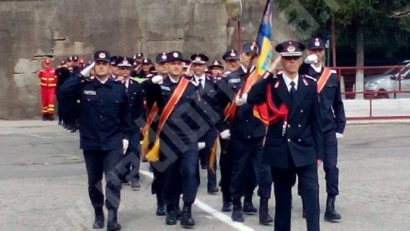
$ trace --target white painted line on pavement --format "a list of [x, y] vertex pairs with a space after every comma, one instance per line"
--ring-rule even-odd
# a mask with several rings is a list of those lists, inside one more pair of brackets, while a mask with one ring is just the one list
[[[212, 216], [226, 224], [240, 231], [253, 231], [255, 230], [241, 223], [231, 221], [231, 217], [230, 217], [223, 213], [216, 210], [198, 199], [197, 198], [194, 204], [195, 205], [200, 209], [208, 213]], [[140, 170], [140, 173], [152, 179], [153, 179], [153, 174], [150, 172], [144, 170]]]
[[197, 207], [213, 216], [219, 220], [233, 227], [238, 230], [243, 231], [252, 231], [255, 230], [241, 223], [235, 222], [233, 222], [230, 216], [228, 216], [225, 214], [216, 210], [205, 203], [197, 199], [196, 199], [195, 203], [194, 203]]

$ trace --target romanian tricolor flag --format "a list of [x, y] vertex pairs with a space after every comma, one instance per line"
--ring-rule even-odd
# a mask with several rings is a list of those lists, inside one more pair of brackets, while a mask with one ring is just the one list
[[[271, 38], [272, 36], [272, 0], [267, 0], [264, 11], [263, 17], [260, 26], [256, 41], [257, 45], [259, 49], [259, 55], [257, 59], [256, 65], [256, 69], [258, 76], [263, 75], [266, 71], [271, 62], [273, 49], [272, 48]], [[275, 123], [282, 118], [286, 121], [288, 113], [288, 108], [284, 103], [278, 107], [273, 103], [272, 98], [272, 86], [268, 84], [267, 89], [266, 101], [258, 105], [253, 105], [253, 112], [254, 116], [258, 118], [267, 126], [270, 124]]]
[[273, 50], [271, 41], [272, 37], [272, 0], [267, 0], [264, 11], [261, 23], [259, 29], [256, 41], [259, 51], [259, 55], [257, 59], [256, 66], [256, 71], [259, 76], [263, 75], [268, 68], [269, 64], [271, 63], [272, 53]]

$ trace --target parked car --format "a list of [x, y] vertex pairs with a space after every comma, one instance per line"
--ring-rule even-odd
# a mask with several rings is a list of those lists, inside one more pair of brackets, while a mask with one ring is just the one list
[[399, 91], [399, 87], [401, 83], [401, 91], [410, 91], [410, 63], [407, 59], [407, 64], [402, 68], [398, 71], [395, 69], [391, 69], [387, 71], [382, 74], [372, 76], [368, 76], [364, 78], [364, 84], [365, 98], [396, 98], [410, 97], [410, 93], [400, 93], [394, 94], [396, 93], [390, 91]]

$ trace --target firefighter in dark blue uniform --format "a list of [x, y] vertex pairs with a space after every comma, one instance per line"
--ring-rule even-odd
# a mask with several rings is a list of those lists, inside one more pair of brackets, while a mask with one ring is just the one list
[[209, 167], [209, 162], [211, 155], [213, 148], [217, 141], [217, 130], [216, 125], [222, 121], [223, 117], [223, 111], [217, 98], [217, 79], [208, 76], [205, 72], [206, 68], [206, 64], [209, 59], [205, 54], [195, 54], [191, 56], [192, 66], [194, 74], [194, 79], [199, 85], [199, 93], [202, 99], [198, 107], [203, 108], [204, 115], [208, 116], [205, 120], [210, 122], [208, 126], [204, 126], [198, 131], [199, 141], [203, 147], [199, 152], [200, 164], [202, 169], [207, 169], [207, 190], [209, 194], [214, 194], [218, 192], [216, 170], [216, 163]]
[[[239, 91], [244, 83], [244, 78], [248, 71], [246, 66], [250, 66], [252, 61], [251, 56], [256, 50], [252, 44], [248, 43], [243, 46], [243, 50], [241, 54], [241, 66], [235, 71], [224, 77], [221, 83], [221, 89], [226, 95], [225, 99], [220, 100], [225, 105], [235, 99], [235, 103], [237, 104], [237, 108], [235, 116], [229, 125], [229, 130], [231, 135], [228, 152], [232, 157], [233, 163], [230, 189], [233, 200], [233, 208], [232, 217], [233, 221], [244, 222], [243, 213], [252, 214], [257, 211], [252, 204], [252, 193], [256, 181], [259, 187], [257, 192], [260, 198], [259, 223], [266, 225], [273, 221], [272, 217], [268, 214], [268, 203], [271, 193], [272, 180], [270, 174], [270, 166], [262, 163], [262, 157], [263, 139], [265, 135], [265, 128], [262, 122], [253, 115], [252, 106], [241, 103], [239, 98], [235, 98], [235, 94]], [[245, 196], [243, 209], [241, 199], [244, 195]]]
[[223, 77], [224, 73], [224, 67], [221, 61], [217, 60], [214, 60], [208, 68], [209, 72], [210, 72], [210, 76], [215, 78], [219, 78]]
[[117, 59], [118, 61], [119, 56], [111, 56], [110, 61], [110, 73], [112, 78], [115, 79], [116, 79], [116, 78], [118, 74]]
[[[71, 97], [63, 95], [64, 99], [66, 100], [67, 110], [65, 128], [71, 131], [72, 132], [76, 132], [78, 128], [77, 121], [78, 123], [78, 107], [77, 102], [79, 99], [75, 97]], [[78, 56], [69, 56], [67, 60], [68, 69], [70, 78], [72, 76], [78, 75], [77, 74], [81, 71], [78, 65]]]
[[123, 178], [122, 177], [123, 182], [131, 182], [131, 188], [134, 190], [140, 190], [140, 178], [139, 174], [140, 164], [140, 129], [144, 123], [144, 109], [143, 94], [141, 86], [138, 82], [131, 79], [130, 74], [132, 66], [132, 59], [130, 58], [119, 56], [116, 61], [117, 71], [116, 81], [121, 82], [125, 86], [129, 101], [129, 106], [133, 123], [132, 133], [129, 142], [129, 146], [124, 157], [122, 161], [124, 167]]
[[[108, 219], [107, 230], [113, 231], [122, 229], [117, 220], [117, 212], [119, 207], [120, 199], [121, 182], [120, 179], [121, 157], [129, 138], [130, 130], [132, 126], [127, 96], [124, 85], [113, 80], [109, 74], [109, 53], [105, 51], [97, 51], [94, 56], [95, 66], [92, 65], [84, 69], [80, 74], [71, 77], [65, 82], [61, 88], [61, 92], [66, 95], [74, 97], [81, 97], [80, 122], [80, 147], [83, 151], [88, 177], [88, 187], [90, 199], [95, 211], [95, 221], [92, 228], [104, 228], [104, 216], [103, 212], [104, 198], [102, 187], [103, 174], [105, 174], [106, 184], [106, 199], [105, 204], [108, 210]], [[91, 68], [94, 68], [95, 76], [88, 77]]]
[[[341, 95], [340, 82], [336, 72], [337, 71], [331, 70], [327, 81], [323, 82], [324, 86], [319, 93], [322, 123], [322, 128], [324, 143], [324, 152], [323, 167], [325, 172], [327, 199], [324, 217], [326, 221], [338, 221], [342, 216], [335, 211], [335, 199], [339, 192], [338, 186], [339, 178], [339, 170], [337, 166], [337, 159], [338, 155], [337, 144], [337, 138], [342, 138], [346, 122], [344, 107]], [[309, 58], [313, 58], [312, 63], [304, 63], [300, 68], [300, 73], [314, 77], [318, 82], [324, 70], [324, 42], [319, 38], [314, 38], [309, 41], [307, 48], [308, 58], [305, 60], [309, 62]]]
[[[182, 199], [184, 203], [181, 215], [181, 225], [184, 227], [191, 227], [195, 225], [195, 221], [192, 217], [191, 208], [195, 200], [199, 183], [198, 168], [198, 147], [197, 126], [207, 122], [202, 120], [201, 109], [196, 107], [199, 99], [198, 86], [194, 81], [190, 81], [183, 92], [181, 97], [177, 104], [175, 105], [160, 134], [160, 162], [154, 162], [153, 166], [159, 171], [165, 171], [166, 177], [164, 188], [164, 194], [167, 212], [166, 221], [167, 225], [176, 225], [178, 202], [181, 192], [183, 196]], [[167, 54], [167, 60], [169, 71], [169, 76], [165, 79], [159, 75], [152, 77], [146, 90], [147, 104], [155, 101], [159, 108], [159, 115], [163, 110], [181, 79], [188, 77], [183, 76], [182, 71], [183, 56], [180, 52], [174, 51]]]
[[[165, 207], [164, 192], [164, 188], [166, 177], [165, 172], [159, 168], [154, 167], [157, 163], [153, 163], [154, 166], [150, 165], [153, 172], [154, 178], [152, 184], [152, 193], [156, 195], [156, 200], [157, 204], [156, 213], [157, 216], [162, 216], [166, 215]], [[156, 55], [156, 62], [155, 66], [157, 70], [159, 75], [164, 78], [164, 79], [168, 77], [167, 53], [163, 52]], [[152, 108], [155, 101], [155, 97], [150, 97], [152, 98], [147, 98], [146, 105], [146, 110], [149, 112]], [[142, 80], [143, 92], [148, 87], [150, 83], [149, 79], [143, 78]], [[151, 126], [152, 131], [155, 131], [157, 124], [158, 119], [158, 115], [156, 115], [157, 120], [152, 123]], [[177, 206], [178, 211], [179, 206]]]
[[[287, 41], [276, 45], [275, 50], [281, 54], [270, 67], [268, 72], [251, 89], [247, 97], [247, 104], [258, 105], [265, 102], [269, 102], [270, 115], [275, 113], [279, 116], [277, 120], [268, 126], [263, 156], [264, 162], [269, 163], [271, 167], [276, 202], [275, 207], [275, 215], [274, 230], [283, 231], [290, 231], [292, 189], [297, 174], [303, 201], [305, 206], [307, 227], [308, 231], [319, 231], [319, 190], [317, 166], [319, 159], [323, 159], [323, 141], [321, 129], [319, 103], [316, 82], [312, 77], [297, 74], [301, 64], [304, 45], [295, 41]], [[283, 72], [276, 77], [273, 73], [278, 62], [282, 62]], [[288, 110], [281, 114], [277, 113], [281, 107], [282, 103]]]
[[67, 67], [66, 62], [65, 60], [62, 60], [59, 67], [55, 70], [55, 73], [57, 77], [56, 96], [58, 103], [58, 109], [59, 125], [65, 125], [63, 124], [67, 122], [66, 117], [68, 112], [67, 109], [67, 100], [64, 96], [60, 91], [60, 89], [63, 84], [70, 76], [69, 71]]
[[[228, 212], [232, 211], [232, 195], [230, 191], [230, 186], [232, 171], [232, 155], [228, 152], [229, 144], [230, 133], [228, 125], [226, 123], [222, 123], [222, 125], [218, 128], [220, 132], [220, 138], [221, 153], [219, 161], [221, 175], [219, 184], [221, 188], [222, 196], [222, 206], [221, 210], [224, 212]], [[229, 100], [235, 96], [235, 90], [225, 86], [226, 93], [221, 90], [223, 89], [218, 87], [219, 92], [218, 93], [218, 99], [220, 102], [221, 107], [225, 107]], [[229, 50], [224, 53], [223, 57], [222, 57], [226, 64], [234, 63], [230, 66], [235, 67], [239, 66], [240, 60], [239, 53], [235, 50]], [[225, 83], [224, 78], [232, 71], [228, 70], [225, 74], [219, 82], [218, 80], [219, 86], [221, 83]], [[252, 192], [253, 194], [253, 187]]]

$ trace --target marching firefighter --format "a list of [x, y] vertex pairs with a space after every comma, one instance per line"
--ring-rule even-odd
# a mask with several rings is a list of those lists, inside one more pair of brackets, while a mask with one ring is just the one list
[[[224, 106], [230, 102], [227, 111], [229, 126], [229, 130], [221, 132], [221, 139], [226, 133], [230, 132], [230, 140], [228, 152], [232, 159], [232, 168], [230, 186], [230, 192], [232, 195], [233, 208], [232, 215], [232, 221], [243, 222], [244, 220], [243, 213], [248, 214], [254, 214], [258, 210], [253, 206], [252, 199], [253, 190], [256, 182], [259, 186], [258, 193], [260, 200], [259, 220], [261, 224], [266, 225], [272, 222], [273, 220], [268, 211], [268, 202], [270, 197], [272, 181], [270, 174], [270, 167], [262, 161], [263, 140], [265, 135], [265, 128], [263, 123], [253, 116], [252, 107], [246, 103], [241, 96], [239, 91], [247, 92], [246, 87], [249, 83], [251, 77], [246, 78], [247, 74], [252, 73], [252, 70], [248, 71], [248, 68], [252, 68], [255, 61], [252, 56], [256, 55], [257, 51], [256, 46], [250, 43], [246, 43], [243, 47], [240, 57], [241, 63], [240, 67], [222, 79], [220, 88], [225, 95], [225, 99], [221, 98]], [[227, 57], [235, 57], [235, 54], [231, 52]], [[244, 202], [242, 207], [242, 197], [244, 197]]]
[[344, 107], [341, 95], [340, 82], [335, 71], [323, 65], [325, 50], [324, 42], [319, 38], [312, 38], [309, 42], [307, 48], [308, 57], [302, 65], [299, 70], [301, 74], [306, 74], [315, 78], [317, 81], [321, 115], [322, 119], [322, 129], [324, 142], [323, 163], [325, 174], [327, 198], [324, 219], [331, 222], [337, 221], [341, 219], [341, 215], [335, 211], [335, 199], [339, 192], [338, 184], [339, 180], [339, 170], [337, 166], [337, 159], [338, 155], [337, 144], [337, 138], [342, 138], [346, 122]]
[[[110, 54], [106, 51], [97, 51], [94, 56], [95, 66], [92, 65], [86, 68], [79, 74], [70, 77], [62, 86], [61, 91], [64, 94], [76, 98], [81, 98], [80, 119], [80, 147], [83, 151], [88, 178], [88, 190], [91, 203], [94, 208], [95, 218], [93, 228], [100, 229], [104, 227], [105, 218], [103, 209], [104, 203], [104, 193], [102, 183], [103, 175], [105, 174], [106, 187], [105, 192], [105, 205], [108, 211], [107, 231], [116, 231], [121, 229], [121, 225], [118, 223], [117, 216], [120, 200], [121, 184], [120, 175], [122, 154], [128, 149], [130, 130], [133, 126], [129, 109], [128, 98], [126, 91], [125, 86], [119, 82], [114, 81], [110, 74]], [[94, 68], [95, 76], [90, 76], [91, 68]]]
[[123, 165], [122, 179], [123, 183], [131, 182], [131, 189], [135, 191], [140, 190], [140, 177], [139, 173], [140, 165], [140, 128], [143, 124], [143, 117], [144, 109], [143, 98], [143, 94], [141, 86], [138, 82], [130, 78], [130, 74], [132, 66], [132, 59], [130, 58], [119, 56], [116, 61], [117, 71], [118, 75], [116, 76], [116, 80], [124, 84], [129, 100], [129, 106], [131, 114], [133, 125], [129, 142], [129, 146], [125, 153], [122, 161]]
[[[319, 231], [319, 190], [317, 166], [323, 156], [323, 142], [321, 128], [321, 121], [319, 104], [316, 81], [312, 77], [305, 75], [300, 75], [298, 71], [301, 64], [304, 45], [296, 41], [289, 40], [279, 44], [274, 48], [280, 55], [271, 65], [262, 78], [253, 86], [248, 95], [243, 96], [245, 102], [254, 106], [260, 118], [268, 125], [263, 153], [263, 161], [271, 166], [271, 175], [274, 183], [275, 205], [275, 217], [274, 224], [275, 230], [286, 231], [291, 231], [291, 220], [292, 186], [294, 185], [296, 176], [298, 176], [302, 198], [306, 213], [307, 231]], [[280, 61], [284, 70], [281, 74], [275, 75], [276, 66]]]
[[166, 220], [166, 225], [175, 225], [177, 221], [177, 209], [181, 192], [182, 194], [183, 206], [180, 223], [185, 228], [189, 228], [195, 226], [195, 222], [192, 216], [192, 206], [196, 197], [199, 183], [198, 168], [198, 139], [196, 135], [196, 130], [198, 123], [201, 123], [202, 117], [198, 116], [202, 109], [197, 108], [197, 101], [199, 100], [198, 85], [188, 77], [183, 75], [183, 63], [184, 59], [181, 53], [177, 51], [168, 53], [167, 58], [169, 73], [167, 78], [158, 75], [150, 79], [146, 89], [147, 104], [155, 102], [158, 108], [159, 120], [156, 130], [156, 137], [153, 145], [146, 156], [147, 160], [153, 162], [153, 166], [159, 171], [164, 171], [166, 175], [164, 190], [164, 197], [166, 204], [167, 213]]

